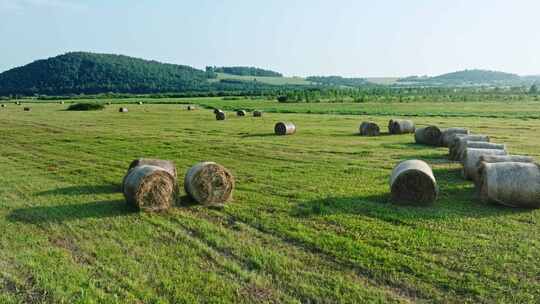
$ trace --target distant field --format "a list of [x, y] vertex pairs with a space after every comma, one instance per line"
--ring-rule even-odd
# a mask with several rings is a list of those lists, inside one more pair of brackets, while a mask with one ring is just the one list
[[218, 80], [223, 79], [229, 79], [246, 81], [251, 82], [255, 81], [267, 84], [274, 85], [311, 85], [312, 83], [300, 77], [262, 77], [246, 76], [242, 76], [220, 73], [218, 73]]
[[[0, 303], [395, 303], [435, 302], [456, 303], [540, 303], [540, 210], [518, 210], [479, 203], [470, 182], [462, 181], [459, 164], [445, 161], [446, 149], [414, 145], [412, 135], [366, 138], [356, 135], [360, 121], [372, 120], [385, 127], [390, 114], [411, 115], [418, 125], [463, 126], [492, 136], [493, 141], [507, 144], [511, 152], [540, 157], [539, 120], [522, 117], [540, 118], [539, 104], [525, 102], [517, 105], [498, 103], [448, 104], [280, 104], [268, 101], [225, 101], [218, 99], [169, 99], [167, 104], [127, 105], [130, 113], [117, 114], [117, 104], [95, 112], [62, 112], [68, 105], [31, 103], [31, 113], [11, 104], [0, 110], [0, 173]], [[181, 204], [165, 214], [138, 214], [126, 206], [119, 186], [130, 160], [143, 156], [174, 160], [181, 177], [192, 164], [204, 160], [214, 160], [230, 168], [238, 180], [233, 202], [222, 210], [198, 207], [183, 196]], [[432, 165], [441, 190], [440, 199], [431, 207], [402, 207], [389, 203], [388, 180], [391, 169], [399, 161], [414, 158], [423, 159]], [[187, 111], [178, 102], [233, 108], [257, 108], [273, 111], [260, 118], [239, 118], [228, 112], [229, 120], [217, 122], [209, 110]], [[275, 121], [294, 121], [299, 130], [294, 136], [277, 137], [272, 134]], [[340, 114], [302, 114], [309, 111]], [[371, 113], [367, 115], [347, 115], [343, 113]]]
[[[444, 117], [474, 117], [540, 119], [540, 102], [532, 100], [509, 102], [405, 102], [375, 102], [357, 103], [351, 102], [335, 103], [331, 102], [309, 103], [280, 103], [274, 100], [256, 99], [257, 100], [240, 98], [236, 100], [225, 100], [221, 98], [162, 98], [158, 99], [144, 98], [131, 98], [129, 99], [112, 99], [111, 103], [134, 103], [140, 101], [147, 103], [168, 104], [172, 103], [181, 104], [195, 104], [209, 108], [217, 107], [226, 110], [244, 109], [249, 110], [261, 110], [274, 113], [297, 113], [320, 114], [365, 115], [399, 116]], [[67, 102], [78, 102], [82, 100], [67, 100]], [[102, 100], [88, 100], [96, 102], [105, 102]]]
[[395, 83], [400, 78], [396, 77], [369, 77], [365, 79], [372, 83], [384, 85], [390, 85]]

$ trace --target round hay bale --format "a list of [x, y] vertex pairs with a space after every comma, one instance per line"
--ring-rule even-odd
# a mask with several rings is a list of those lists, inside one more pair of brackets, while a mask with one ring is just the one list
[[512, 207], [529, 208], [540, 208], [540, 169], [537, 164], [533, 163], [513, 162], [500, 162], [498, 163], [484, 163], [482, 179], [479, 183], [480, 185], [480, 196], [483, 202], [492, 202]]
[[239, 110], [236, 112], [237, 116], [241, 117], [246, 116], [247, 112], [244, 110]]
[[119, 112], [122, 113], [127, 113], [128, 111], [128, 109], [124, 107], [120, 107], [122, 108], [119, 108]]
[[484, 173], [484, 164], [489, 163], [515, 162], [526, 163], [534, 163], [535, 159], [529, 156], [515, 155], [484, 155], [480, 157], [480, 158], [477, 164], [477, 178], [476, 183], [477, 189], [480, 185], [478, 184], [482, 181]]
[[139, 105], [143, 105], [143, 102], [141, 101], [138, 102]]
[[219, 204], [226, 203], [231, 199], [235, 184], [234, 176], [224, 167], [213, 162], [203, 162], [197, 164], [190, 169], [185, 176], [184, 185], [186, 193], [196, 201], [204, 205]]
[[188, 105], [187, 108], [188, 111], [192, 111], [196, 110], [196, 107], [191, 105]]
[[24, 109], [23, 110], [28, 112], [32, 110], [31, 109], [30, 107], [24, 107]]
[[479, 160], [481, 156], [486, 155], [507, 155], [506, 150], [498, 149], [491, 149], [471, 148], [467, 148], [464, 155], [463, 160], [463, 177], [468, 180], [471, 180], [477, 182], [478, 180], [478, 172], [477, 165]]
[[7, 106], [5, 104], [1, 104], [0, 107], [5, 108]]
[[59, 104], [63, 105], [64, 103], [64, 101], [60, 101]]
[[259, 111], [257, 110], [253, 112], [253, 117], [262, 117], [262, 111]]
[[219, 110], [216, 114], [215, 117], [216, 115], [216, 120], [225, 120], [226, 117], [225, 112]]
[[458, 134], [463, 135], [467, 135], [469, 134], [469, 130], [464, 128], [460, 128], [452, 127], [454, 128], [450, 128], [444, 129], [442, 130], [440, 146], [445, 147], [449, 147], [450, 144], [453, 140]]
[[135, 167], [129, 171], [123, 182], [123, 190], [124, 196], [128, 204], [130, 204], [143, 211], [150, 212], [167, 210], [172, 205], [175, 200], [177, 191], [177, 186], [175, 178], [168, 172], [164, 169], [156, 166], [145, 165]]
[[449, 158], [452, 160], [461, 160], [460, 151], [465, 148], [468, 141], [485, 142], [489, 142], [490, 140], [489, 136], [485, 135], [472, 135], [456, 134], [453, 138], [449, 145]]
[[362, 122], [359, 128], [360, 135], [363, 136], [379, 136], [380, 134], [380, 129], [378, 125], [376, 123], [372, 122]]
[[392, 134], [401, 134], [414, 133], [415, 131], [415, 125], [413, 121], [409, 120], [397, 120], [393, 119], [395, 120], [391, 120], [391, 125], [389, 122], [389, 133]]
[[21, 102], [18, 101], [14, 103], [17, 105], [21, 105]]
[[487, 142], [473, 141], [467, 141], [462, 144], [461, 145], [456, 152], [455, 159], [459, 161], [462, 161], [464, 157], [466, 149], [468, 148], [485, 149], [506, 150], [506, 145]]
[[296, 126], [291, 122], [277, 122], [274, 129], [276, 135], [291, 135], [295, 133], [296, 131]]
[[430, 167], [427, 163], [419, 160], [409, 160], [399, 163], [393, 170], [390, 179], [390, 184], [392, 201], [400, 203], [425, 205], [433, 203], [437, 199], [438, 193], [438, 188], [436, 180]]
[[219, 112], [224, 112], [222, 110], [215, 108], [214, 108], [213, 112], [215, 112], [213, 113], [217, 115]]
[[421, 128], [415, 130], [415, 141], [417, 144], [421, 144], [433, 146], [439, 146], [441, 141], [441, 135], [442, 135], [441, 131], [438, 127], [434, 126], [429, 126]]
[[140, 158], [132, 161], [128, 167], [128, 171], [136, 167], [146, 165], [154, 166], [159, 167], [165, 170], [170, 174], [176, 179], [177, 179], [177, 171], [174, 162], [168, 160], [152, 159], [144, 158]]

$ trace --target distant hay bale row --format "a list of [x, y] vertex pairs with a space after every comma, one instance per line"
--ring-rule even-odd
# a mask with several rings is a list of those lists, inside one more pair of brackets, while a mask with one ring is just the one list
[[236, 110], [237, 116], [242, 117], [246, 116], [246, 114], [247, 114], [245, 110], [238, 110], [237, 112]]
[[390, 177], [390, 185], [392, 201], [400, 203], [413, 204], [419, 204], [424, 205], [433, 203], [437, 199], [438, 193], [438, 188], [437, 183], [430, 166], [425, 162], [418, 160], [408, 160], [398, 164], [393, 170]]
[[[130, 165], [122, 183], [122, 189], [127, 203], [142, 211], [151, 212], [164, 211], [171, 207], [176, 201], [179, 192], [176, 167], [171, 161], [152, 159], [136, 159]], [[186, 193], [196, 201], [204, 205], [221, 204], [228, 202], [231, 198], [235, 183], [233, 175], [224, 167], [212, 162], [204, 162], [195, 165], [187, 172], [184, 182]]]
[[391, 119], [389, 122], [388, 126], [388, 130], [390, 134], [401, 134], [414, 133], [415, 131], [415, 125], [413, 121], [409, 120], [399, 120]]
[[372, 122], [362, 122], [359, 128], [360, 135], [363, 136], [379, 136], [380, 134], [380, 129], [378, 125], [376, 123]]
[[415, 130], [415, 141], [417, 144], [421, 144], [433, 146], [437, 146], [448, 147], [455, 137], [459, 135], [465, 135], [470, 134], [468, 130], [464, 128], [450, 128], [441, 130], [436, 126], [429, 126], [421, 128]]
[[277, 136], [278, 135], [282, 136], [285, 135], [291, 135], [295, 133], [296, 131], [296, 126], [291, 122], [279, 122], [275, 124], [274, 131]]

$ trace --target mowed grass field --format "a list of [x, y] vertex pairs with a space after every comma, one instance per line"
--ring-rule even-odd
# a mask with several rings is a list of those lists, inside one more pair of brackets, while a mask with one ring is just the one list
[[[400, 303], [423, 302], [471, 303], [536, 303], [540, 302], [540, 210], [513, 209], [478, 202], [472, 184], [461, 179], [459, 164], [446, 161], [447, 149], [414, 145], [412, 134], [371, 138], [355, 135], [362, 120], [375, 120], [385, 129], [389, 116], [265, 113], [263, 118], [229, 116], [226, 121], [216, 121], [211, 110], [186, 111], [184, 105], [168, 104], [128, 105], [130, 113], [117, 113], [117, 104], [96, 112], [67, 112], [61, 104], [31, 104], [32, 112], [23, 112], [22, 106], [9, 105], [0, 112], [0, 303]], [[222, 210], [197, 206], [184, 196], [176, 207], [166, 213], [152, 214], [139, 213], [126, 206], [119, 185], [130, 161], [143, 156], [174, 160], [181, 177], [195, 163], [206, 160], [219, 162], [231, 170], [238, 181], [233, 201]], [[418, 125], [461, 126], [492, 136], [493, 142], [506, 143], [512, 153], [540, 157], [539, 119], [524, 119], [522, 115], [538, 115], [540, 107], [529, 105], [529, 111], [503, 104], [493, 104], [483, 110], [506, 118], [465, 116], [445, 117], [448, 111], [461, 112], [454, 104], [407, 104], [408, 110], [435, 115], [412, 117]], [[431, 207], [406, 207], [390, 203], [388, 180], [392, 168], [400, 161], [413, 158], [425, 160], [432, 166], [440, 187], [440, 199]], [[280, 120], [294, 121], [299, 131], [294, 136], [274, 137], [273, 125]], [[226, 101], [229, 107], [245, 107], [247, 101]], [[398, 112], [403, 104], [386, 105]], [[257, 109], [268, 105], [260, 100]], [[214, 100], [221, 108], [226, 102]]]

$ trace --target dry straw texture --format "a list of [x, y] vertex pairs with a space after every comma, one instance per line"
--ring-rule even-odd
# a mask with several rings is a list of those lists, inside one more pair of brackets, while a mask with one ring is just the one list
[[362, 122], [359, 128], [360, 135], [365, 136], [379, 136], [380, 134], [380, 129], [379, 127], [376, 123], [372, 122]]
[[151, 212], [167, 210], [174, 202], [176, 195], [176, 188], [177, 190], [176, 180], [169, 172], [162, 168], [155, 166], [145, 165], [135, 167], [129, 171], [123, 182], [123, 192], [127, 202], [142, 211]]
[[234, 176], [224, 167], [213, 162], [202, 162], [192, 167], [186, 174], [184, 182], [185, 192], [196, 201], [204, 205], [221, 204], [228, 202], [232, 198], [232, 194], [235, 184]]
[[440, 145], [441, 137], [442, 134], [439, 128], [435, 126], [428, 126], [426, 127], [420, 128], [415, 130], [415, 141], [417, 144], [421, 144], [433, 146], [438, 146]]
[[397, 165], [393, 170], [390, 179], [390, 184], [392, 201], [400, 203], [425, 205], [433, 203], [437, 198], [438, 192], [438, 188], [436, 180], [430, 167], [427, 163], [419, 160], [408, 160]]

